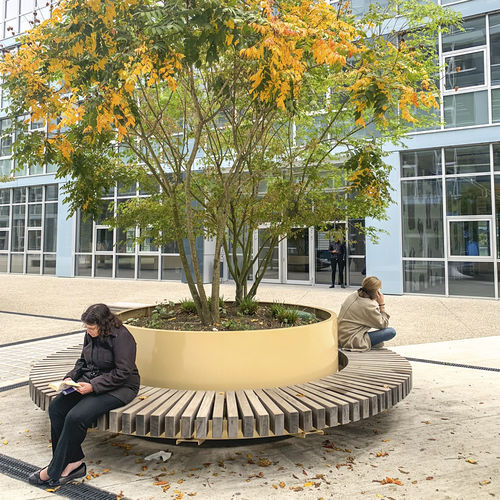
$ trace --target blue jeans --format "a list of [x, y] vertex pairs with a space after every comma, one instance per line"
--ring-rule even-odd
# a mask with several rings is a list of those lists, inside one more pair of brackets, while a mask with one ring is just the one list
[[371, 345], [374, 346], [382, 342], [390, 340], [395, 337], [396, 333], [395, 329], [390, 327], [374, 331], [368, 332], [371, 341]]

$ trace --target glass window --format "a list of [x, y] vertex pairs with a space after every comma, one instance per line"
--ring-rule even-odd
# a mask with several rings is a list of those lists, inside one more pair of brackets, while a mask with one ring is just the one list
[[119, 228], [117, 231], [117, 253], [135, 253], [135, 228], [130, 229], [126, 229]]
[[407, 181], [402, 182], [402, 193], [403, 257], [422, 257], [439, 258], [444, 256], [443, 216], [442, 183], [440, 179], [431, 179], [427, 180]]
[[6, 19], [17, 16], [19, 13], [19, 0], [6, 0], [5, 3], [5, 17]]
[[39, 175], [43, 174], [43, 166], [41, 165], [36, 164], [34, 165], [30, 165], [28, 175]]
[[500, 85], [500, 14], [489, 15], [490, 37], [490, 52], [491, 74], [491, 81], [492, 85]]
[[57, 244], [57, 217], [58, 209], [57, 204], [53, 203], [49, 203], [45, 205], [44, 232], [44, 243], [43, 248], [45, 252], [55, 252]]
[[42, 209], [42, 204], [36, 204], [32, 205], [28, 205], [28, 227], [41, 227]]
[[104, 224], [104, 222], [108, 219], [112, 218], [114, 214], [113, 209], [114, 211], [114, 203], [111, 201], [107, 200], [103, 200], [102, 203], [102, 208], [97, 217], [96, 223], [99, 225]]
[[[279, 279], [279, 254], [278, 245], [275, 245], [271, 251], [272, 254], [267, 268], [264, 273], [264, 279]], [[262, 249], [259, 253], [259, 258], [258, 256], [259, 264], [265, 258], [267, 254], [270, 250], [269, 244], [268, 233], [267, 229], [258, 229], [258, 246], [259, 250]]]
[[476, 92], [461, 94], [444, 96], [444, 110], [445, 128], [450, 128], [470, 126], [484, 124], [488, 123], [488, 100], [487, 91]]
[[135, 256], [117, 256], [117, 263], [116, 278], [135, 278]]
[[136, 184], [135, 182], [129, 185], [125, 185], [122, 183], [118, 183], [118, 196], [136, 195]]
[[479, 145], [477, 146], [471, 146], [456, 148], [449, 148], [445, 149], [445, 164], [446, 174], [458, 174], [471, 173], [490, 172], [490, 158], [489, 145]]
[[495, 123], [499, 123], [500, 121], [500, 89], [494, 89], [491, 91], [492, 99], [492, 122]]
[[25, 205], [14, 205], [13, 208], [13, 215], [11, 249], [13, 251], [24, 251], [25, 220]]
[[97, 229], [96, 247], [96, 251], [113, 251], [113, 229]]
[[41, 230], [29, 230], [28, 233], [28, 246], [27, 250], [33, 251], [36, 250], [41, 250]]
[[158, 279], [158, 256], [140, 256], [139, 261], [138, 278], [143, 279]]
[[35, 0], [21, 0], [21, 13], [26, 13], [31, 12], [34, 10], [35, 6]]
[[92, 232], [93, 222], [90, 217], [84, 220], [83, 215], [79, 210], [77, 218], [77, 245], [76, 252], [92, 252]]
[[[151, 237], [146, 237], [143, 242], [139, 245], [139, 250], [142, 252], [156, 252], [158, 251], [158, 247], [153, 243], [153, 238]], [[173, 251], [171, 252], [163, 252], [166, 253], [178, 253], [178, 251]], [[142, 236], [142, 234], [143, 230], [141, 228], [140, 232]]]
[[348, 225], [348, 238], [347, 247], [349, 255], [364, 256], [366, 252], [365, 234], [363, 230], [365, 226], [365, 221], [362, 219], [357, 220], [355, 219], [350, 219]]
[[0, 251], [4, 251], [8, 250], [8, 240], [9, 232], [7, 231], [0, 231]]
[[10, 207], [8, 206], [0, 206], [0, 227], [3, 227], [8, 228], [10, 224], [9, 225]]
[[402, 177], [428, 176], [441, 174], [441, 149], [433, 149], [429, 150], [412, 151], [401, 153], [401, 173]]
[[493, 156], [494, 170], [496, 171], [500, 170], [500, 144], [494, 144], [493, 147]]
[[491, 256], [490, 228], [489, 221], [450, 221], [450, 256]]
[[169, 242], [165, 244], [162, 248], [162, 253], [171, 254], [178, 254], [179, 252], [177, 243], [174, 241], [169, 241]]
[[41, 255], [39, 254], [28, 254], [27, 257], [27, 273], [36, 274], [40, 274], [41, 262]]
[[53, 184], [45, 186], [45, 200], [48, 201], [57, 201], [58, 199], [58, 185], [56, 184]]
[[315, 282], [319, 284], [331, 284], [331, 267], [329, 247], [329, 239], [328, 232], [315, 229], [315, 247], [316, 251], [315, 268]]
[[16, 188], [13, 190], [14, 200], [13, 198], [13, 203], [25, 203], [26, 201], [26, 188], [22, 187], [23, 188]]
[[448, 262], [448, 274], [449, 294], [463, 296], [490, 297], [494, 297], [494, 278], [493, 263], [487, 262]]
[[11, 175], [12, 165], [11, 166], [12, 162], [11, 159], [3, 159], [1, 160], [0, 161], [0, 176], [7, 176]]
[[453, 216], [464, 215], [491, 215], [491, 189], [489, 176], [475, 176], [473, 177], [461, 177], [446, 180], [446, 191], [447, 215]]
[[0, 272], [6, 273], [7, 271], [8, 259], [8, 255], [6, 254], [0, 254]]
[[403, 261], [404, 282], [403, 285], [405, 293], [415, 293], [434, 294], [445, 295], [445, 263], [432, 261], [431, 262], [419, 261]]
[[357, 285], [361, 285], [362, 281], [366, 274], [366, 263], [365, 258], [348, 258], [348, 282], [350, 286]]
[[101, 255], [95, 257], [95, 277], [112, 277], [112, 267], [113, 257], [110, 255]]
[[181, 279], [181, 271], [182, 267], [180, 257], [171, 255], [169, 256], [162, 256], [162, 272], [161, 270], [163, 280], [175, 280], [177, 281]]
[[10, 202], [10, 190], [8, 189], [2, 189], [4, 190], [0, 190], [0, 204], [9, 204]]
[[56, 274], [56, 255], [54, 254], [43, 255], [43, 274], [54, 275]]
[[75, 272], [76, 276], [91, 276], [92, 266], [91, 258], [92, 259], [91, 255], [77, 255], [75, 263]]
[[12, 254], [11, 257], [11, 269], [10, 269], [12, 273], [23, 273], [24, 271], [24, 254]]
[[445, 80], [445, 88], [448, 90], [457, 90], [461, 88], [481, 85], [485, 85], [484, 60], [484, 51], [458, 55], [445, 58], [446, 71]]
[[442, 46], [443, 52], [458, 50], [486, 44], [486, 38], [485, 17], [483, 16], [471, 19], [468, 19], [463, 22], [464, 31], [457, 27], [450, 27], [449, 33], [443, 34], [442, 41]]
[[28, 201], [31, 202], [38, 202], [42, 201], [43, 191], [43, 186], [37, 186], [35, 187], [29, 187], [29, 194]]
[[[496, 226], [497, 248], [497, 258], [500, 258], [500, 176], [496, 175], [494, 180], [495, 184], [494, 188], [495, 190], [495, 195], [496, 217]], [[500, 270], [500, 265], [499, 268]]]

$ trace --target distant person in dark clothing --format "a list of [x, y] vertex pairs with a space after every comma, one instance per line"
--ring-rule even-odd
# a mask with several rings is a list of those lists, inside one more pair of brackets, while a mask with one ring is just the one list
[[49, 465], [29, 475], [29, 483], [37, 485], [56, 486], [86, 476], [86, 466], [82, 460], [84, 456], [81, 445], [85, 438], [89, 426], [101, 415], [111, 410], [127, 404], [135, 398], [139, 390], [140, 378], [135, 362], [136, 358], [136, 341], [118, 317], [113, 314], [105, 304], [93, 304], [80, 316], [86, 331], [82, 352], [73, 369], [66, 374], [65, 381], [74, 381], [80, 384], [76, 391], [69, 394], [59, 394], [51, 403], [49, 409], [53, 456]]
[[345, 265], [346, 249], [345, 244], [338, 240], [336, 242], [330, 241], [329, 245], [330, 257], [332, 273], [332, 284], [330, 288], [335, 288], [336, 271], [338, 266], [339, 276], [339, 282], [342, 288], [345, 288], [344, 279], [344, 269]]

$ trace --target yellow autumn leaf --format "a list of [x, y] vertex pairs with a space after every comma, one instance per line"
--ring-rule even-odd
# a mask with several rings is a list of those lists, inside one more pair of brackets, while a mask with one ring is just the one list
[[8, 443], [7, 439], [6, 441], [5, 439], [3, 442], [4, 445], [7, 445]]

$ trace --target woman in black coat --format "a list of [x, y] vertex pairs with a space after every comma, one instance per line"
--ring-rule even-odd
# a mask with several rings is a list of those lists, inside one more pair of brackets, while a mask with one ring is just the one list
[[73, 369], [66, 375], [65, 380], [73, 380], [80, 384], [76, 391], [66, 395], [60, 394], [51, 402], [49, 409], [53, 456], [48, 466], [31, 474], [29, 478], [30, 483], [39, 485], [46, 484], [53, 486], [63, 484], [86, 475], [86, 465], [82, 460], [84, 456], [81, 445], [85, 438], [87, 430], [98, 417], [107, 412], [128, 403], [134, 399], [139, 390], [140, 378], [135, 362], [136, 356], [136, 344], [134, 338], [124, 326], [119, 318], [113, 314], [105, 304], [96, 304], [91, 306], [82, 314], [81, 319], [87, 331], [85, 337], [82, 352]]

